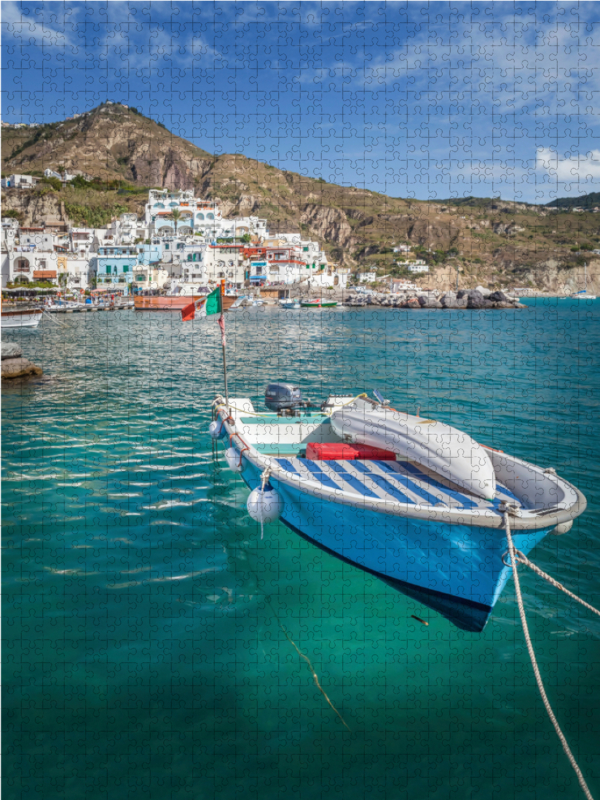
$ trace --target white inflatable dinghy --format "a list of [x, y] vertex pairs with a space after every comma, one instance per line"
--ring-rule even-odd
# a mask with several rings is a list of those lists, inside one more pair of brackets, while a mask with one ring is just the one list
[[494, 498], [496, 491], [496, 478], [493, 465], [486, 451], [466, 433], [440, 422], [410, 415], [364, 399], [359, 398], [330, 415], [334, 432], [344, 441], [367, 445], [387, 450], [419, 464], [477, 496], [489, 500]]

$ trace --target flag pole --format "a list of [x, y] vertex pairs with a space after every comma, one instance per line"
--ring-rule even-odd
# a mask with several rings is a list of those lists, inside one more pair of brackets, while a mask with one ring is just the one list
[[220, 289], [221, 311], [220, 323], [222, 343], [222, 352], [224, 376], [224, 383], [226, 406], [229, 410], [228, 382], [227, 377], [226, 350], [226, 344], [224, 322], [224, 307], [225, 285], [225, 279], [222, 279]]

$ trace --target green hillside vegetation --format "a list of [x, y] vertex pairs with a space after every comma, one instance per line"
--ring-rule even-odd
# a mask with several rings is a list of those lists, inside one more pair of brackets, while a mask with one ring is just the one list
[[574, 198], [560, 198], [547, 204], [547, 206], [559, 208], [565, 210], [570, 210], [577, 207], [584, 208], [589, 208], [600, 207], [600, 192], [594, 192]]

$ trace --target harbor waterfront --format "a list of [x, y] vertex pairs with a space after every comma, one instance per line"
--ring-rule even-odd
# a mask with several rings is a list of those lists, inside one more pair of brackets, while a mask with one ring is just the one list
[[[578, 798], [581, 792], [539, 699], [523, 638], [511, 579], [481, 634], [467, 633], [374, 577], [317, 548], [280, 524], [260, 526], [246, 515], [247, 489], [213, 449], [208, 432], [213, 395], [223, 390], [219, 327], [201, 320], [183, 324], [178, 313], [71, 314], [60, 327], [44, 320], [36, 330], [10, 331], [10, 336], [44, 372], [43, 380], [3, 388], [3, 527], [5, 796], [51, 798], [232, 797], [280, 798], [285, 793], [350, 800], [370, 795], [458, 798], [477, 796]], [[327, 313], [262, 306], [226, 315], [230, 393], [261, 405], [266, 384], [276, 379], [295, 381], [309, 399], [320, 403], [331, 390], [353, 394], [378, 388], [392, 405], [455, 425], [483, 444], [554, 469], [584, 492], [589, 507], [566, 535], [546, 537], [529, 557], [566, 586], [597, 607], [600, 563], [600, 445], [591, 433], [600, 389], [600, 301], [528, 299], [529, 312], [499, 309], [494, 312], [332, 308]], [[599, 793], [600, 620], [525, 570], [519, 571], [538, 661], [553, 708], [593, 792]], [[351, 730], [332, 712], [290, 639], [310, 659], [323, 688]]]

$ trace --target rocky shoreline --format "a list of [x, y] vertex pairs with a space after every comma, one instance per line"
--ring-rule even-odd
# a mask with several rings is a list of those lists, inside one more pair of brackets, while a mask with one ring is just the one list
[[27, 359], [22, 357], [22, 349], [18, 344], [7, 342], [2, 342], [1, 347], [1, 380], [39, 376], [43, 375], [43, 369]]
[[374, 306], [428, 310], [432, 309], [449, 310], [457, 309], [482, 310], [527, 308], [518, 298], [501, 291], [491, 291], [479, 286], [475, 289], [454, 291], [449, 291], [444, 293], [433, 291], [418, 293], [414, 292], [391, 295], [386, 293], [375, 293], [369, 294], [355, 292], [345, 299], [344, 305], [354, 307]]

